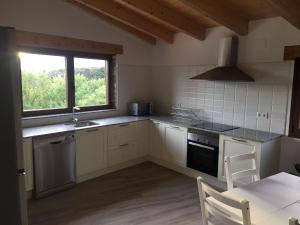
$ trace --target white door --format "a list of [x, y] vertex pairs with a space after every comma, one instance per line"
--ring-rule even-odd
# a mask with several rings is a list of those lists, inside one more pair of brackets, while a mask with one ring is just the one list
[[[261, 146], [260, 143], [250, 141], [242, 139], [236, 139], [234, 138], [221, 135], [220, 138], [219, 162], [219, 171], [218, 175], [219, 179], [224, 180], [225, 182], [226, 179], [224, 163], [224, 157], [227, 156], [231, 156], [244, 154], [249, 153], [256, 151], [259, 159]], [[252, 168], [252, 163], [249, 159], [248, 161], [243, 161], [234, 163], [232, 166], [232, 170], [233, 172]], [[248, 183], [248, 180], [243, 181], [247, 183]]]
[[150, 128], [150, 155], [153, 157], [160, 159], [162, 158], [163, 145], [164, 133], [164, 126], [162, 123], [154, 121], [154, 122], [151, 123]]
[[91, 173], [106, 167], [107, 166], [107, 162], [106, 158], [107, 154], [106, 145], [106, 129], [105, 127], [99, 128], [83, 130], [76, 132], [76, 165], [77, 177]]
[[164, 160], [174, 163], [175, 163], [181, 166], [186, 166], [187, 148], [187, 129], [185, 128], [175, 126], [171, 126], [167, 125], [165, 128], [165, 142], [164, 140], [165, 145], [164, 152], [163, 156]]

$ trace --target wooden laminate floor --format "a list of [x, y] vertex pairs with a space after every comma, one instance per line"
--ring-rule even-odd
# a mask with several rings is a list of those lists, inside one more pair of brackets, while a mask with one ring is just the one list
[[201, 225], [201, 216], [197, 191], [196, 180], [152, 163], [147, 162], [82, 183], [67, 191], [62, 192], [41, 200], [30, 200], [29, 205], [29, 225], [35, 225], [130, 225]]

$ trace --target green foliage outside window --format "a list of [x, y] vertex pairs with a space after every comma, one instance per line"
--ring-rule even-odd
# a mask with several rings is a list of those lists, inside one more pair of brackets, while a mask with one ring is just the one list
[[[46, 109], [63, 108], [67, 108], [67, 92], [65, 72], [64, 70], [55, 70], [48, 72], [36, 72], [22, 71], [22, 84], [23, 106], [24, 111], [31, 110]], [[106, 91], [105, 68], [80, 68], [75, 70], [75, 96], [76, 106], [93, 106], [106, 104]]]

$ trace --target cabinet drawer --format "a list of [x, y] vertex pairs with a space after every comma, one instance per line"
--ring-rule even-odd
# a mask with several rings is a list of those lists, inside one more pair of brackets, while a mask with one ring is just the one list
[[125, 143], [127, 144], [122, 144], [116, 147], [110, 148], [109, 147], [108, 154], [108, 162], [109, 166], [117, 165], [117, 164], [125, 162], [133, 159], [137, 157], [136, 147], [135, 143]]
[[111, 126], [108, 129], [108, 146], [112, 147], [116, 147], [120, 145], [128, 143], [134, 141], [136, 138], [136, 124], [134, 123], [125, 123], [123, 124]]

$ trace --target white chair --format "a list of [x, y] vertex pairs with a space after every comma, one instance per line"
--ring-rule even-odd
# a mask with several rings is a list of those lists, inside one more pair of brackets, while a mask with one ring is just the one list
[[201, 208], [203, 225], [214, 225], [218, 224], [231, 225], [251, 225], [249, 203], [247, 200], [238, 200], [228, 197], [221, 193], [220, 193], [212, 188], [203, 181], [201, 177], [198, 177], [197, 179], [199, 195], [200, 199], [200, 204]]
[[[230, 156], [226, 156], [224, 161], [225, 163], [225, 169], [227, 184], [228, 190], [230, 190], [234, 188], [234, 183], [239, 179], [247, 177], [252, 177], [252, 181], [256, 181], [260, 180], [260, 176], [259, 171], [260, 170], [259, 166], [257, 162], [257, 156], [256, 152], [251, 152], [253, 153], [249, 153], [235, 156], [228, 157]], [[232, 172], [232, 167], [233, 163], [242, 162], [240, 161], [245, 161], [247, 160], [251, 160], [252, 162], [252, 168], [244, 170]]]
[[298, 219], [292, 217], [290, 218], [289, 219], [289, 225], [300, 225], [300, 222], [299, 224]]

